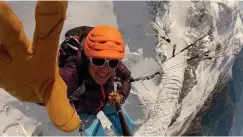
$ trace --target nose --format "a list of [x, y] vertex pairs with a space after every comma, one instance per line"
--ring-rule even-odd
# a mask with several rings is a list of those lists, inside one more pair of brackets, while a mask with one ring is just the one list
[[104, 63], [106, 64], [102, 67], [101, 68], [102, 71], [104, 72], [108, 72], [110, 68], [109, 68], [107, 63]]

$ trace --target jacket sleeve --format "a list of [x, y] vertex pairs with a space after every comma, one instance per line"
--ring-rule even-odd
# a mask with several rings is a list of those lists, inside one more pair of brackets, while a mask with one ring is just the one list
[[59, 73], [62, 78], [65, 82], [67, 86], [67, 91], [69, 97], [71, 93], [77, 89], [79, 85], [78, 72], [76, 68], [76, 67], [75, 63], [71, 62], [66, 64], [65, 65], [63, 68], [59, 68]]
[[126, 100], [130, 93], [131, 88], [131, 84], [130, 80], [132, 79], [131, 74], [131, 73], [127, 67], [121, 62], [118, 67], [117, 70], [116, 75], [120, 80], [121, 84], [122, 85], [118, 86], [118, 92], [124, 96], [125, 97], [125, 101]]
[[[69, 97], [73, 90], [74, 91], [77, 87], [78, 89], [78, 72], [77, 72], [75, 64], [72, 62], [65, 65], [65, 66], [61, 68], [59, 66], [59, 73], [62, 78], [66, 84], [67, 86], [67, 96]], [[45, 104], [43, 103], [35, 103], [40, 106], [45, 106]]]

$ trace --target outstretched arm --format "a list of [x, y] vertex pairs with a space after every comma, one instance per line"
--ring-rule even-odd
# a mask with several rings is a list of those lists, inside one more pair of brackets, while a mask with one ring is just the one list
[[0, 48], [0, 87], [6, 90], [11, 95], [15, 97], [20, 101], [36, 103], [44, 103], [49, 116], [54, 125], [61, 130], [66, 132], [70, 132], [76, 129], [80, 126], [80, 120], [72, 106], [71, 106], [67, 97], [67, 86], [59, 74], [58, 64], [56, 62], [56, 56], [58, 47], [59, 39], [66, 15], [67, 8], [68, 4], [67, 1], [40, 1], [36, 2], [35, 15], [36, 24], [32, 42], [28, 40], [24, 31], [22, 23], [12, 10], [9, 5], [5, 2], [0, 1], [0, 39], [1, 43]]

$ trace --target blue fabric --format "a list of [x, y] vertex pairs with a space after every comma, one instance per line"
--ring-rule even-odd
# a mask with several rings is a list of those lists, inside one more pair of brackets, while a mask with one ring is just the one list
[[[81, 113], [80, 112], [79, 116], [82, 121], [86, 121], [89, 117], [89, 119], [85, 125], [83, 125], [83, 133], [82, 131], [83, 136], [106, 136], [106, 135], [100, 121], [97, 117], [93, 115], [93, 116], [87, 114]], [[112, 124], [112, 129], [114, 133], [118, 136], [122, 136], [122, 130], [120, 124], [119, 117], [116, 111], [116, 108], [108, 103], [107, 103], [104, 108], [103, 111], [105, 115], [110, 121]], [[134, 133], [135, 128], [135, 124], [124, 109], [122, 108], [123, 113], [126, 120], [132, 133]]]
[[85, 121], [90, 117], [91, 117], [84, 125], [80, 125], [81, 127], [83, 126], [83, 130], [82, 135], [85, 136], [104, 136], [106, 135], [103, 129], [100, 121], [96, 116], [92, 116], [87, 114], [82, 113], [80, 114], [79, 115], [80, 119], [84, 122]]

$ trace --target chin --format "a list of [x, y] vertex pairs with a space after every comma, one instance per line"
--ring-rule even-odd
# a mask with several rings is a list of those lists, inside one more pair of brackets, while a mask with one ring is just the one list
[[101, 85], [105, 84], [107, 82], [102, 80], [103, 81], [99, 80], [97, 80], [96, 82]]
[[102, 85], [106, 83], [108, 79], [109, 78], [103, 78], [99, 76], [97, 76], [95, 81], [99, 84]]

